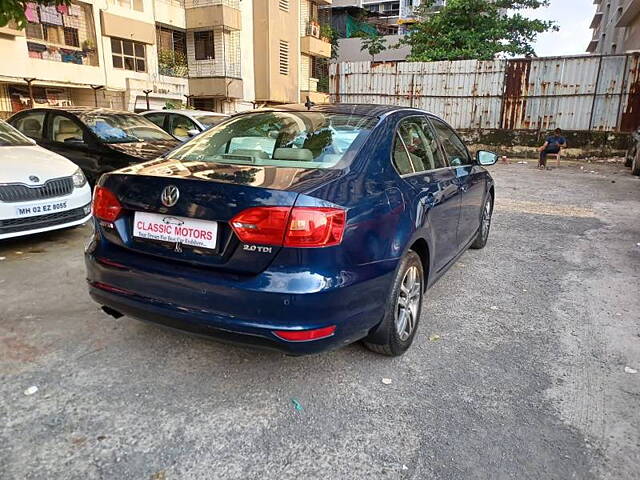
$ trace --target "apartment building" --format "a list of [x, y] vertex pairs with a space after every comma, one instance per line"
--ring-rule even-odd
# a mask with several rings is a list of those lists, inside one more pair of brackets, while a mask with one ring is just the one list
[[72, 0], [70, 7], [51, 7], [28, 4], [25, 12], [29, 22], [25, 30], [9, 25], [0, 31], [0, 110], [0, 115], [5, 117], [18, 110], [32, 106], [95, 105], [132, 111], [188, 104], [196, 108], [225, 112], [241, 111], [263, 105], [303, 101], [308, 97], [317, 102], [328, 101], [328, 94], [319, 92], [318, 77], [319, 65], [331, 56], [331, 44], [320, 21], [321, 9], [331, 5], [331, 0]]
[[4, 116], [31, 105], [42, 106], [94, 105], [131, 110], [145, 108], [147, 95], [152, 104], [163, 105], [168, 101], [179, 102], [187, 92], [187, 80], [159, 75], [153, 0], [90, 0], [81, 2], [73, 0], [69, 7], [39, 6], [28, 4], [25, 12], [29, 22], [25, 30], [19, 30], [11, 25], [0, 30], [0, 96], [0, 115]]
[[587, 48], [588, 52], [595, 54], [613, 54], [640, 51], [640, 0], [595, 0], [596, 10], [590, 27], [593, 31], [593, 37]]
[[[337, 8], [348, 7], [354, 7], [361, 8], [374, 15], [376, 19], [376, 24], [386, 24], [385, 33], [396, 34], [403, 34], [407, 32], [407, 26], [416, 21], [415, 11], [421, 4], [421, 0], [334, 0], [333, 6]], [[433, 12], [435, 13], [446, 4], [446, 0], [435, 0], [433, 7]]]

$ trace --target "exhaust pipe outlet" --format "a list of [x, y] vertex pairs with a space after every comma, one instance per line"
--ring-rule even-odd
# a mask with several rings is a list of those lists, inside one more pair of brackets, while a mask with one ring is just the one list
[[118, 311], [107, 306], [102, 306], [101, 308], [103, 312], [112, 317], [115, 319], [119, 319], [119, 318], [123, 317], [123, 314]]

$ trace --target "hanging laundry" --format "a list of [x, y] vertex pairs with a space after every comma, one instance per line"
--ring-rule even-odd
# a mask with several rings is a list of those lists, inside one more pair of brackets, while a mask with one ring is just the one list
[[42, 52], [34, 51], [28, 51], [28, 56], [31, 58], [35, 58], [42, 59]]
[[62, 19], [62, 15], [57, 11], [55, 6], [47, 6], [41, 5], [39, 8], [40, 15], [40, 19], [42, 23], [47, 23], [53, 25], [57, 25], [62, 26], [63, 24]]
[[56, 8], [59, 13], [64, 14], [68, 14], [68, 6], [66, 5], [58, 5]]
[[64, 26], [67, 27], [79, 29], [81, 28], [81, 18], [77, 16], [69, 15], [63, 15], [63, 18]]
[[71, 4], [68, 8], [68, 14], [71, 16], [81, 17], [82, 10], [80, 6], [79, 5]]
[[33, 42], [27, 42], [28, 51], [38, 52], [42, 52], [46, 50], [47, 50], [47, 46], [45, 45]]
[[38, 14], [37, 8], [37, 4], [30, 2], [25, 5], [25, 15], [28, 21], [28, 22], [35, 23], [39, 23], [40, 21]]

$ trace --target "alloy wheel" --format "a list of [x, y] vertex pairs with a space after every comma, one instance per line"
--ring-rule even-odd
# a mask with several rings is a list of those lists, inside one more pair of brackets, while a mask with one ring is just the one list
[[485, 239], [487, 238], [489, 232], [491, 221], [491, 216], [492, 212], [491, 209], [492, 203], [490, 199], [487, 199], [483, 213], [481, 226], [482, 230], [482, 238]]
[[401, 341], [406, 341], [411, 335], [417, 323], [418, 317], [418, 313], [422, 291], [420, 272], [416, 266], [412, 266], [406, 271], [401, 283], [395, 313], [395, 323], [397, 334]]

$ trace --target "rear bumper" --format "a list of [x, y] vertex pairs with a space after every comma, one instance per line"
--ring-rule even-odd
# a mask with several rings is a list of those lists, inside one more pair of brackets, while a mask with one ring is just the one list
[[[271, 349], [294, 355], [313, 354], [347, 345], [365, 337], [382, 319], [385, 300], [395, 267], [390, 264], [378, 270], [367, 266], [367, 272], [354, 272], [349, 277], [350, 281], [341, 283], [332, 278], [302, 270], [288, 272], [267, 270], [256, 276], [241, 278], [209, 271], [204, 275], [189, 266], [176, 266], [148, 256], [141, 257], [131, 252], [123, 251], [105, 261], [94, 245], [90, 245], [85, 256], [90, 296], [99, 304], [131, 317], [227, 342]], [[290, 342], [276, 336], [273, 330], [307, 330], [321, 328], [336, 325], [335, 333], [329, 338], [300, 342]]]

